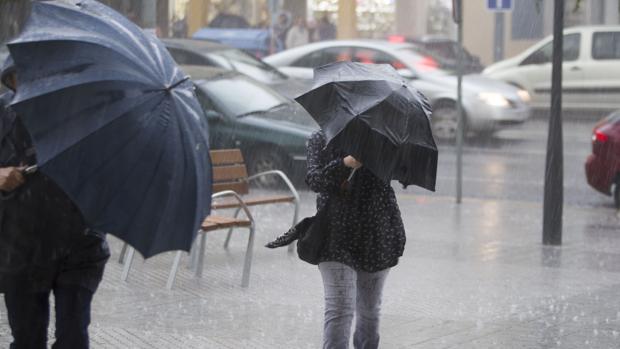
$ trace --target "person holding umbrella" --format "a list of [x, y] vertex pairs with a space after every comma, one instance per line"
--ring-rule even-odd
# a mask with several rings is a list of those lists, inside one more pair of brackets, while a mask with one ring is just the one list
[[26, 167], [36, 163], [36, 156], [30, 138], [19, 117], [8, 106], [17, 88], [15, 70], [9, 57], [1, 75], [2, 83], [11, 90], [0, 97], [0, 290], [4, 295], [13, 341], [10, 348], [46, 348], [49, 317], [49, 297], [52, 290], [55, 296], [56, 318], [56, 341], [53, 348], [89, 348], [88, 329], [90, 321], [90, 307], [93, 296], [102, 278], [105, 264], [110, 254], [104, 234], [88, 229], [78, 209], [57, 185], [41, 172], [32, 172]]
[[0, 183], [3, 198], [0, 204], [0, 292], [4, 292], [14, 341], [11, 348], [46, 348], [49, 313], [49, 293], [54, 292], [56, 308], [56, 342], [52, 348], [88, 348], [88, 329], [91, 299], [102, 277], [109, 250], [101, 232], [113, 234], [127, 242], [145, 257], [172, 250], [189, 250], [201, 223], [209, 213], [211, 201], [211, 174], [206, 121], [190, 80], [176, 65], [162, 43], [110, 8], [94, 0], [33, 1], [30, 17], [19, 36], [7, 44], [14, 65], [9, 63], [2, 80], [15, 90], [4, 101], [1, 112]]
[[382, 293], [389, 270], [396, 265], [404, 250], [406, 236], [397, 201], [389, 181], [395, 179], [405, 186], [415, 184], [434, 191], [437, 163], [437, 150], [430, 127], [430, 107], [423, 96], [404, 82], [391, 66], [341, 62], [315, 69], [315, 87], [296, 99], [311, 114], [322, 128], [309, 139], [307, 153], [308, 170], [306, 180], [310, 188], [317, 193], [317, 215], [303, 220], [288, 232], [266, 246], [271, 248], [283, 246], [299, 238], [298, 253], [301, 259], [318, 265], [324, 284], [325, 309], [323, 348], [348, 348], [352, 322], [355, 314], [356, 320], [353, 341], [355, 348], [371, 349], [379, 346], [379, 324]]

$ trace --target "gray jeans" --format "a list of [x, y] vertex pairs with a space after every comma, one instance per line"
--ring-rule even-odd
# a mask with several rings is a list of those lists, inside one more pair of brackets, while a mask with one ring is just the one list
[[369, 273], [355, 270], [341, 263], [335, 262], [323, 262], [318, 265], [323, 279], [325, 296], [325, 311], [323, 349], [346, 349], [349, 345], [352, 321], [355, 313], [356, 317], [356, 323], [353, 343], [356, 349], [377, 349], [379, 344], [379, 322], [382, 291], [389, 269], [374, 273]]

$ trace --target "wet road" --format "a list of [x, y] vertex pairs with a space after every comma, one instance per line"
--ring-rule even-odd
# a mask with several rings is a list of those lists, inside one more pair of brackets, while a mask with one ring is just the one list
[[[546, 120], [532, 120], [523, 125], [506, 129], [499, 132], [491, 139], [469, 139], [465, 145], [463, 163], [463, 197], [536, 202], [542, 202], [543, 197], [547, 133], [548, 125]], [[566, 205], [592, 207], [613, 207], [612, 199], [597, 192], [587, 184], [584, 168], [585, 160], [591, 150], [591, 133], [594, 122], [565, 121], [563, 129], [564, 139], [564, 196]], [[437, 189], [436, 196], [454, 196], [456, 192], [456, 149], [454, 145], [442, 144], [440, 150]], [[409, 188], [407, 192], [426, 194], [424, 190]]]

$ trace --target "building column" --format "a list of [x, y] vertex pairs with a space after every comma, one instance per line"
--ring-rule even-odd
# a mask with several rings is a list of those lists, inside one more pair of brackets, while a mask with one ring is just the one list
[[170, 31], [170, 24], [171, 16], [170, 5], [169, 0], [158, 0], [157, 7], [157, 29], [158, 27], [160, 37], [165, 38], [169, 37]]
[[187, 11], [186, 15], [188, 26], [188, 37], [192, 37], [195, 32], [196, 32], [201, 28], [207, 25], [209, 4], [211, 2], [208, 0], [190, 0], [188, 3], [186, 11]]
[[353, 39], [358, 37], [357, 27], [356, 0], [339, 0], [337, 34], [338, 39]]
[[620, 5], [619, 0], [604, 0], [604, 20], [603, 24], [613, 24], [615, 25], [620, 24], [620, 18], [619, 14], [620, 10]]
[[395, 9], [396, 21], [396, 33], [402, 35], [409, 37], [419, 37], [427, 34], [427, 26], [428, 0], [418, 0], [414, 1], [408, 0], [397, 0]]

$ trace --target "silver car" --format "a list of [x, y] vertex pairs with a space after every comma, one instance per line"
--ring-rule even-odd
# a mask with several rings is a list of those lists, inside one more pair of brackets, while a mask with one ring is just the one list
[[[450, 73], [437, 68], [437, 63], [433, 58], [412, 44], [370, 40], [349, 40], [347, 41], [330, 41], [315, 43], [291, 49], [266, 57], [264, 61], [279, 68], [287, 75], [311, 80], [313, 73], [313, 68], [336, 61], [350, 60], [356, 62], [382, 64], [390, 64], [416, 88], [425, 94], [433, 106], [433, 128], [435, 137], [439, 139], [455, 139], [457, 124], [457, 78]], [[463, 80], [463, 103], [465, 112], [466, 130], [471, 133], [488, 135], [506, 125], [523, 123], [530, 117], [529, 96], [527, 92], [505, 83], [478, 75], [466, 75]]]

